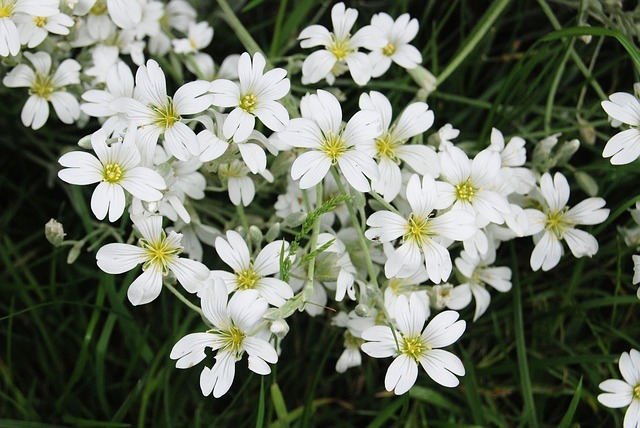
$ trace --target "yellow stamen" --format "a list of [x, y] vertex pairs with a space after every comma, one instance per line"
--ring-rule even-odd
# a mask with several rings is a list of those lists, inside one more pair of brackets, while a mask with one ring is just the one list
[[421, 340], [421, 336], [417, 336], [408, 338], [403, 335], [402, 348], [400, 352], [414, 359], [414, 361], [419, 362], [420, 358], [424, 353], [424, 352], [432, 349], [432, 347], [426, 344]]
[[121, 166], [115, 163], [109, 163], [104, 166], [103, 173], [103, 180], [110, 183], [117, 183], [121, 181], [123, 177], [124, 173]]
[[326, 136], [321, 145], [321, 149], [327, 156], [331, 160], [332, 164], [336, 164], [338, 159], [348, 150], [344, 140], [340, 135], [336, 135], [332, 133], [332, 134]]
[[466, 181], [455, 186], [456, 196], [457, 200], [463, 200], [468, 202], [472, 202], [473, 198], [479, 189], [478, 189], [471, 184], [468, 178]]
[[386, 56], [390, 56], [394, 54], [396, 50], [396, 46], [391, 43], [389, 43], [382, 49], [382, 53]]
[[37, 72], [35, 79], [32, 83], [29, 93], [45, 99], [45, 100], [49, 100], [51, 95], [54, 93], [55, 89], [52, 81], [52, 77], [48, 75], [44, 75]]
[[45, 17], [37, 16], [33, 18], [33, 21], [36, 26], [41, 28], [45, 26], [47, 23], [47, 18]]
[[256, 107], [257, 101], [257, 96], [253, 94], [245, 94], [240, 98], [240, 102], [239, 107], [243, 110], [248, 113], [253, 113]]

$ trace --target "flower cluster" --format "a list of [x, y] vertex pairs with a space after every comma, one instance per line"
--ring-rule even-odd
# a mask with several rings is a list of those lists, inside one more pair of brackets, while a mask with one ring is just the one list
[[[552, 135], [537, 144], [532, 158], [527, 158], [526, 141], [517, 135], [507, 141], [498, 129], [470, 150], [454, 141], [460, 133], [449, 124], [430, 132], [436, 115], [424, 98], [412, 101], [395, 113], [385, 93], [371, 90], [358, 93], [357, 111], [345, 113], [337, 92], [303, 86], [305, 94], [298, 98], [291, 90], [293, 78], [305, 85], [326, 80], [331, 86], [347, 69], [357, 86], [383, 75], [393, 63], [411, 71], [423, 61], [420, 52], [410, 43], [419, 32], [418, 21], [405, 13], [395, 19], [383, 12], [351, 35], [359, 13], [339, 2], [331, 9], [332, 32], [320, 25], [308, 26], [299, 35], [301, 48], [323, 47], [306, 56], [299, 73], [275, 65], [260, 52], [245, 52], [225, 58], [218, 68], [206, 49], [215, 31], [205, 22], [198, 22], [194, 9], [182, 0], [159, 2], [112, 0], [46, 1], [15, 0], [0, 2], [0, 56], [13, 58], [17, 63], [2, 79], [7, 88], [28, 88], [29, 95], [21, 114], [23, 124], [37, 130], [48, 122], [50, 102], [59, 120], [68, 125], [94, 118], [95, 130], [59, 158], [59, 179], [73, 185], [96, 185], [89, 203], [95, 218], [133, 227], [131, 234], [110, 230], [119, 242], [105, 244], [96, 252], [97, 266], [108, 274], [120, 274], [141, 267], [142, 273], [130, 284], [127, 295], [132, 305], [151, 304], [165, 287], [202, 316], [206, 327], [177, 340], [170, 354], [178, 368], [189, 368], [207, 359], [206, 348], [216, 351], [214, 364], [201, 370], [201, 393], [221, 397], [232, 387], [236, 364], [247, 352], [250, 371], [268, 375], [289, 330], [286, 319], [299, 310], [318, 317], [328, 305], [342, 309], [331, 323], [344, 331], [344, 351], [335, 364], [338, 373], [363, 364], [361, 352], [374, 358], [393, 358], [384, 380], [385, 389], [403, 395], [417, 382], [420, 366], [435, 383], [455, 388], [466, 371], [460, 358], [443, 349], [460, 339], [467, 325], [458, 314], [475, 300], [474, 322], [489, 310], [492, 292], [510, 292], [512, 269], [497, 262], [503, 242], [532, 237], [531, 270], [549, 271], [561, 263], [565, 243], [574, 257], [592, 257], [598, 252], [598, 240], [580, 227], [601, 224], [610, 216], [604, 199], [593, 196], [571, 205], [569, 179], [549, 159], [559, 135]], [[631, 126], [607, 142], [603, 155], [616, 164], [629, 163], [640, 157], [640, 102], [634, 95], [617, 93], [601, 104], [617, 123]], [[619, 407], [632, 403], [630, 413], [638, 414], [638, 379], [627, 366], [640, 367], [640, 354], [634, 351], [619, 362], [626, 383], [604, 381], [600, 402]], [[167, 76], [184, 76], [185, 69], [194, 77], [168, 92]], [[229, 268], [212, 270], [202, 262], [205, 250]], [[251, 225], [244, 207], [256, 207], [259, 198], [262, 221]], [[640, 256], [635, 255], [633, 284], [640, 282]], [[34, 51], [46, 38], [61, 49]], [[264, 198], [260, 190], [283, 189]], [[272, 212], [264, 208], [275, 201]]]

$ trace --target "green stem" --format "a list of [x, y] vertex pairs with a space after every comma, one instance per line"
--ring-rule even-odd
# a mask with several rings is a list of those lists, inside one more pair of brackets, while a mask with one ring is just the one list
[[378, 193], [372, 190], [369, 193], [371, 196], [388, 210], [396, 214], [400, 215], [399, 211], [389, 203], [382, 198]]
[[470, 54], [485, 35], [501, 14], [511, 0], [496, 0], [491, 6], [480, 20], [478, 24], [464, 43], [462, 49], [459, 50], [456, 55], [436, 79], [436, 87], [444, 82]]
[[[302, 294], [305, 296], [310, 297], [313, 289], [315, 270], [315, 262], [316, 258], [314, 257], [309, 262], [307, 273], [307, 281], [304, 288], [305, 288]], [[309, 243], [309, 251], [312, 252], [316, 249], [320, 226], [320, 218], [317, 218], [313, 225], [312, 232]], [[322, 204], [323, 192], [323, 184], [321, 182], [316, 185], [316, 209]]]
[[243, 25], [237, 17], [233, 10], [229, 5], [226, 0], [216, 0], [223, 14], [224, 19], [234, 32], [237, 37], [246, 49], [251, 53], [259, 52], [266, 57], [260, 47]]
[[575, 38], [570, 40], [569, 44], [566, 51], [562, 57], [551, 85], [546, 104], [544, 120], [544, 128], [546, 132], [551, 133], [550, 128], [554, 101], [567, 61], [569, 57], [574, 51]]
[[[345, 201], [353, 224], [358, 234], [358, 241], [362, 250], [366, 260], [368, 273], [370, 278], [370, 282], [379, 290], [379, 286], [371, 258], [369, 254], [366, 240], [364, 234], [360, 225], [355, 211], [350, 201]], [[349, 196], [343, 184], [340, 176], [335, 166], [331, 166], [331, 171], [341, 193], [346, 196]], [[381, 308], [385, 308], [383, 304]]]
[[164, 286], [172, 293], [183, 303], [192, 310], [196, 312], [201, 316], [203, 315], [202, 309], [192, 303], [185, 297], [174, 287], [170, 284], [164, 283]]

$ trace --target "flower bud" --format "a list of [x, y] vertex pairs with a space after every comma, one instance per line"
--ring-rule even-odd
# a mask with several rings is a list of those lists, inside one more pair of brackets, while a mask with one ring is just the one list
[[356, 306], [355, 310], [355, 314], [359, 317], [366, 317], [370, 316], [371, 312], [371, 310], [369, 306], [361, 303]]
[[588, 195], [592, 198], [598, 194], [598, 185], [594, 178], [588, 174], [582, 171], [577, 171], [575, 174], [575, 178], [579, 187]]
[[53, 246], [58, 247], [61, 245], [64, 240], [65, 233], [63, 227], [63, 225], [54, 219], [50, 219], [45, 225], [45, 237]]
[[260, 247], [263, 239], [263, 235], [261, 230], [256, 226], [252, 224], [249, 228], [249, 237], [253, 245], [257, 247]]
[[266, 241], [268, 242], [272, 242], [279, 236], [280, 232], [280, 224], [281, 223], [277, 222], [269, 228], [266, 234]]
[[84, 149], [90, 149], [92, 148], [91, 141], [91, 135], [87, 135], [83, 137], [78, 141], [78, 146], [79, 146]]
[[270, 331], [280, 339], [284, 338], [287, 334], [289, 332], [290, 328], [287, 322], [283, 319], [278, 319], [274, 321], [273, 321], [270, 326]]
[[67, 264], [72, 264], [76, 261], [80, 254], [82, 248], [85, 242], [83, 241], [79, 241], [75, 244], [74, 244], [68, 254], [67, 259]]
[[428, 95], [436, 90], [437, 84], [437, 79], [430, 71], [419, 65], [417, 67], [407, 70], [408, 74], [413, 78], [414, 82], [420, 86], [424, 90], [421, 95], [426, 99]]

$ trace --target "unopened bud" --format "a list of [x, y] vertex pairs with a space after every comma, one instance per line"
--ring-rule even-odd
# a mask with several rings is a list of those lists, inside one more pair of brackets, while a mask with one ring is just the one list
[[355, 308], [355, 314], [359, 317], [366, 317], [370, 316], [371, 312], [371, 310], [369, 306], [361, 303], [362, 304], [358, 304]]
[[252, 224], [249, 228], [249, 237], [253, 245], [257, 247], [261, 245], [263, 237], [262, 231], [256, 226]]
[[50, 219], [45, 225], [45, 237], [53, 246], [57, 247], [61, 245], [64, 240], [65, 233], [63, 227], [63, 225], [54, 219]]
[[92, 148], [91, 141], [91, 135], [87, 135], [83, 137], [78, 141], [78, 146], [79, 146], [84, 149], [90, 149]]
[[282, 224], [284, 227], [288, 227], [293, 228], [300, 226], [307, 216], [307, 214], [303, 212], [296, 212], [287, 216], [284, 220]]
[[81, 251], [84, 244], [84, 241], [79, 241], [75, 244], [74, 244], [68, 254], [67, 258], [67, 262], [68, 264], [72, 264], [76, 261], [79, 256]]
[[265, 236], [266, 236], [266, 241], [269, 242], [273, 242], [280, 234], [280, 224], [281, 223], [277, 222], [269, 228]]
[[408, 74], [413, 78], [414, 82], [418, 85], [424, 90], [423, 95], [425, 99], [428, 95], [436, 90], [437, 84], [437, 79], [430, 71], [419, 65], [415, 67], [407, 70]]
[[580, 147], [580, 142], [576, 139], [572, 139], [574, 140], [567, 141], [562, 144], [558, 150], [555, 156], [556, 161], [556, 165], [561, 165], [567, 163]]
[[585, 193], [591, 197], [597, 196], [598, 192], [598, 185], [594, 178], [588, 174], [582, 171], [577, 171], [575, 174], [575, 178], [578, 185]]
[[283, 319], [279, 319], [274, 321], [273, 321], [270, 326], [270, 331], [280, 339], [284, 338], [287, 334], [289, 332], [290, 328], [287, 322]]

